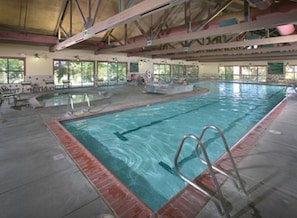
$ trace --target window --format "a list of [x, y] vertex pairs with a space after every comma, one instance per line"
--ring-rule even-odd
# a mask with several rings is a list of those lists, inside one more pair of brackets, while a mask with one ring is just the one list
[[297, 66], [295, 65], [286, 65], [285, 69], [286, 73], [285, 78], [287, 80], [291, 80], [296, 81], [297, 79]]
[[187, 78], [188, 82], [197, 82], [199, 79], [199, 66], [193, 65], [190, 65], [186, 66], [186, 68]]
[[25, 76], [24, 67], [24, 59], [14, 58], [0, 58], [0, 82], [1, 84], [16, 83], [20, 83], [24, 81], [24, 74]]
[[267, 68], [266, 66], [221, 66], [220, 65], [219, 70], [220, 79], [230, 81], [253, 82], [266, 82]]
[[98, 81], [98, 85], [102, 86], [105, 85], [118, 85], [125, 84], [126, 82], [127, 67], [127, 63], [125, 62], [98, 62], [98, 76], [97, 74]]
[[131, 61], [130, 66], [130, 72], [133, 72], [138, 73], [139, 71], [139, 67], [138, 63], [132, 63]]
[[219, 73], [220, 79], [229, 81], [233, 81], [233, 80], [238, 78], [239, 76], [239, 66], [219, 66]]
[[186, 79], [186, 69], [184, 65], [172, 65], [172, 80], [175, 81], [184, 81], [182, 80]]
[[93, 86], [94, 84], [94, 62], [90, 61], [72, 61], [58, 60], [54, 60], [54, 77], [55, 85], [62, 85], [64, 81], [68, 81], [71, 85], [72, 86], [78, 87]]
[[167, 83], [171, 81], [170, 69], [170, 65], [168, 64], [154, 64], [154, 82], [156, 82]]

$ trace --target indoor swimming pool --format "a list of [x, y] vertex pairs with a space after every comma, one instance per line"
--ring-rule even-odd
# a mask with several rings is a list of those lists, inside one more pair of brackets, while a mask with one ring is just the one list
[[[185, 183], [176, 174], [174, 168], [174, 157], [182, 137], [186, 134], [194, 134], [198, 136], [204, 126], [215, 125], [223, 132], [230, 147], [240, 139], [270, 111], [285, 97], [285, 87], [281, 86], [229, 83], [201, 82], [197, 86], [208, 88], [211, 92], [203, 95], [157, 104], [93, 116], [70, 120], [61, 121], [62, 125], [129, 189], [154, 211], [156, 210], [185, 187]], [[195, 156], [194, 150], [195, 144], [187, 141], [186, 149], [182, 151], [179, 160], [179, 167], [186, 176], [192, 179], [199, 175], [206, 168]], [[212, 161], [216, 160], [225, 151], [218, 133], [209, 131], [204, 137], [204, 143]]]

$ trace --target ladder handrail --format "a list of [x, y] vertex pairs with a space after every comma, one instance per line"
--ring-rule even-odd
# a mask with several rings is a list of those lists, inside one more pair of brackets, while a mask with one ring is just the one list
[[82, 110], [83, 112], [84, 103], [87, 102], [88, 110], [89, 112], [90, 108], [90, 101], [87, 93], [84, 93], [84, 95], [82, 105]]
[[[224, 214], [228, 217], [229, 217], [229, 213], [227, 207], [227, 200], [224, 198], [222, 193], [218, 182], [215, 175], [206, 151], [205, 147], [200, 138], [192, 134], [187, 134], [185, 135], [184, 135], [181, 141], [175, 156], [174, 161], [174, 165], [178, 175], [185, 181], [190, 185], [201, 192], [206, 196], [213, 201], [218, 210], [221, 215], [225, 215]], [[185, 140], [189, 138], [194, 139], [201, 147], [202, 151], [204, 155], [211, 175], [216, 189], [216, 192], [219, 198], [217, 198], [212, 195], [207, 191], [191, 181], [191, 180], [181, 173], [180, 169], [178, 165], [178, 158], [179, 156], [185, 141]]]
[[[73, 99], [72, 94], [69, 93], [68, 96], [67, 112], [67, 114], [71, 113], [72, 115], [74, 112], [74, 103]], [[84, 104], [86, 101], [88, 108], [88, 112], [90, 109], [90, 101], [87, 93], [84, 93], [84, 96], [82, 102], [82, 111], [84, 111]]]
[[[67, 109], [67, 113], [71, 112], [69, 113], [73, 114], [74, 112], [74, 107], [73, 98], [71, 94], [68, 94], [68, 100]], [[70, 106], [71, 110], [69, 112], [69, 108]]]
[[[218, 168], [212, 165], [212, 168], [229, 178], [230, 178], [237, 188], [240, 189], [247, 195], [247, 192], [244, 185], [242, 180], [235, 163], [228, 145], [225, 137], [221, 130], [217, 127], [213, 125], [209, 125], [211, 126], [204, 126], [204, 127], [199, 137], [201, 141], [205, 133], [208, 129], [212, 129], [216, 130], [219, 134], [222, 140], [224, 145], [230, 161], [231, 161], [232, 167], [235, 173], [236, 179], [232, 176], [227, 173], [221, 169]], [[202, 159], [199, 153], [198, 148], [199, 144], [197, 144], [195, 148], [195, 153], [202, 163], [207, 164], [204, 162], [206, 161]], [[239, 182], [239, 186], [238, 184]]]

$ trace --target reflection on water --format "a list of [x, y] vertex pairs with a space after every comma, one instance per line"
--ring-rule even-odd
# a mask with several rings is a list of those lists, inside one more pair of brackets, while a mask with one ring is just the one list
[[[86, 101], [86, 97], [85, 95], [86, 93], [78, 93], [80, 92], [74, 93], [60, 93], [56, 92], [56, 93], [47, 94], [40, 96], [36, 98], [37, 100], [40, 104], [41, 105], [45, 107], [58, 106], [63, 105], [67, 105], [71, 96], [72, 99], [74, 104], [79, 103]], [[107, 93], [98, 91], [100, 92], [94, 93], [87, 93], [87, 97], [88, 97], [89, 101], [94, 101], [103, 99], [107, 97]]]
[[[209, 125], [214, 125], [221, 129], [230, 147], [237, 142], [243, 136], [284, 98], [284, 88], [279, 86], [270, 86], [250, 84], [216, 83], [204, 83], [198, 86], [210, 89], [210, 94], [192, 97], [169, 102], [112, 113], [72, 120], [62, 121], [63, 126], [75, 137], [103, 164], [134, 193], [153, 210], [156, 210], [185, 186], [184, 182], [176, 175], [173, 161], [180, 141], [185, 134], [192, 134], [199, 135], [203, 127]], [[196, 157], [194, 152], [195, 142], [188, 141], [179, 158], [179, 166], [184, 174], [190, 178], [196, 178], [206, 167]], [[210, 159], [214, 161], [225, 151], [221, 139], [217, 133], [208, 131], [203, 138]]]

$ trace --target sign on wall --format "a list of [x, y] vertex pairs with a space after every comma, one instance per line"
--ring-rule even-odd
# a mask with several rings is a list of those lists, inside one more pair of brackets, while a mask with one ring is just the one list
[[139, 68], [138, 63], [136, 63], [130, 62], [130, 72], [135, 72], [133, 73], [139, 72]]
[[283, 62], [271, 62], [269, 63], [268, 61], [268, 74], [284, 74], [284, 66]]

